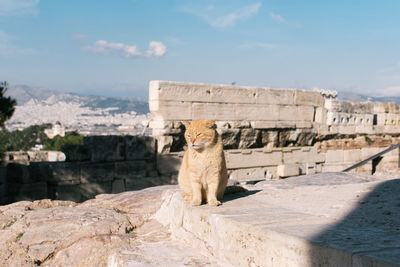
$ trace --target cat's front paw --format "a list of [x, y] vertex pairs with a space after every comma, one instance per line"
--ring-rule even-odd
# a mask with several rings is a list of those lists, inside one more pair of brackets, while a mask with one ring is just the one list
[[201, 199], [193, 199], [191, 202], [192, 206], [197, 206], [201, 205], [201, 201], [202, 203]]
[[216, 199], [212, 199], [208, 201], [208, 204], [211, 206], [218, 206], [222, 204], [221, 202]]

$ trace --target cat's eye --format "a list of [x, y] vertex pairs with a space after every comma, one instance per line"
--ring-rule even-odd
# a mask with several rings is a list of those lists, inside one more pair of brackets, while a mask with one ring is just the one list
[[186, 135], [188, 136], [186, 137], [191, 138], [191, 135], [189, 134]]
[[202, 135], [202, 133], [199, 133], [195, 136], [197, 137]]

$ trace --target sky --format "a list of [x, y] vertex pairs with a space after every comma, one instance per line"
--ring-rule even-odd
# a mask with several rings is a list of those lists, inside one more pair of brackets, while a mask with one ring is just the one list
[[0, 80], [8, 82], [10, 86], [19, 85], [49, 88], [57, 91], [110, 96], [147, 98], [149, 80], [165, 80], [267, 87], [308, 89], [319, 88], [379, 96], [400, 96], [400, 0], [338, 0], [334, 1], [282, 0], [259, 1], [213, 0], [37, 0], [0, 0]]

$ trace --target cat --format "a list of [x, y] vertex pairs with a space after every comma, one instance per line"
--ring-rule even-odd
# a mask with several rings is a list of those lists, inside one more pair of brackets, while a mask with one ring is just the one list
[[194, 121], [182, 122], [186, 125], [185, 137], [188, 147], [184, 154], [178, 177], [178, 181], [182, 197], [193, 205], [198, 206], [205, 202], [212, 206], [222, 205], [220, 201], [224, 194], [228, 179], [228, 177], [221, 136], [216, 131], [215, 121], [211, 120], [200, 119]]

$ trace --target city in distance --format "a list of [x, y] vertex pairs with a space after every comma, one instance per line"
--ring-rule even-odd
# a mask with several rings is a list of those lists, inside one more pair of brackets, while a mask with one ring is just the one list
[[32, 125], [39, 125], [49, 123], [54, 125], [59, 122], [67, 131], [75, 131], [85, 135], [137, 134], [143, 133], [150, 118], [148, 101], [134, 98], [119, 98], [100, 96], [95, 96], [72, 93], [62, 93], [54, 90], [36, 87], [22, 86], [10, 86], [6, 94], [17, 100], [17, 105], [14, 113], [10, 120], [7, 122], [6, 127], [9, 131], [17, 130], [21, 130]]

